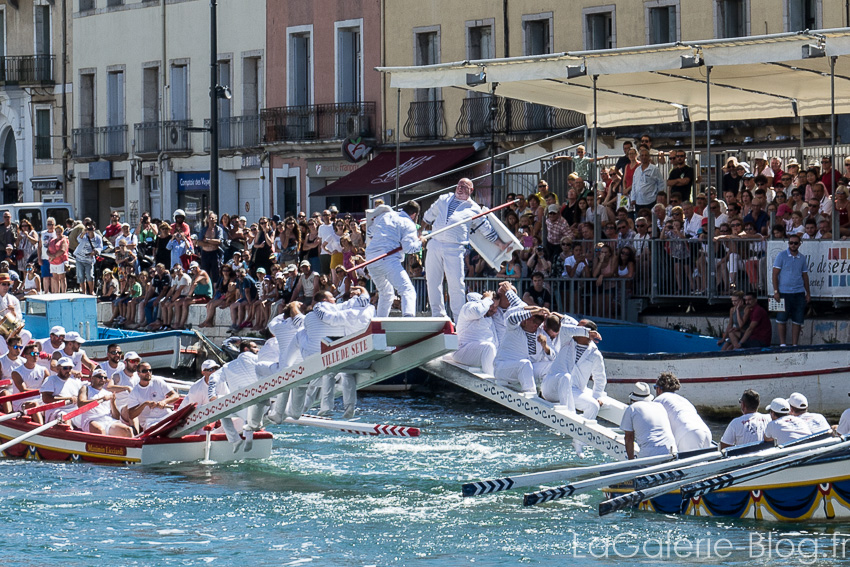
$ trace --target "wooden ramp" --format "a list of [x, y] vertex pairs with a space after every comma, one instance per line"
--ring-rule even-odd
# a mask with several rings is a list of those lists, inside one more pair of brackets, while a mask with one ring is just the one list
[[200, 407], [190, 414], [183, 423], [167, 434], [172, 438], [181, 436], [243, 409], [299, 386], [305, 385], [315, 378], [327, 374], [340, 372], [354, 363], [367, 361], [371, 362], [370, 368], [353, 370], [357, 378], [357, 389], [361, 389], [421, 365], [457, 348], [457, 337], [448, 318], [387, 318], [373, 320], [369, 327], [360, 333], [342, 338], [322, 346], [322, 351], [276, 375], [270, 376]]
[[[600, 424], [595, 420], [584, 419], [578, 414], [567, 411], [565, 406], [558, 405], [540, 398], [497, 385], [493, 377], [479, 372], [474, 369], [441, 358], [424, 363], [420, 368], [442, 379], [502, 405], [599, 450], [608, 455], [623, 460], [627, 459], [622, 431], [613, 429]], [[605, 402], [600, 410], [599, 417], [618, 426], [626, 406], [619, 402], [610, 398], [605, 398]]]

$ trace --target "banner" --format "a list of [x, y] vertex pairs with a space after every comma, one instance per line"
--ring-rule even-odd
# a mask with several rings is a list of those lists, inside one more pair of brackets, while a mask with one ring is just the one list
[[[803, 240], [799, 252], [807, 256], [809, 273], [810, 291], [813, 299], [850, 298], [850, 241], [814, 240]], [[767, 281], [768, 295], [772, 296], [774, 292], [772, 281], [772, 273], [774, 261], [779, 252], [788, 249], [787, 241], [769, 241], [767, 253]]]

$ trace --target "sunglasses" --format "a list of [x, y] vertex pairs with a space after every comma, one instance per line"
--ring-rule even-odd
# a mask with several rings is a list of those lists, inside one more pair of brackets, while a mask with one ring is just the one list
[[789, 241], [789, 245], [797, 246], [801, 245], [801, 242], [797, 241]]
[[122, 351], [109, 351], [109, 354], [115, 355], [119, 355], [123, 354]]
[[15, 345], [17, 346], [10, 347], [14, 350], [22, 350], [23, 347], [19, 345]]
[[151, 369], [140, 369], [136, 372], [139, 374], [149, 374], [151, 373]]

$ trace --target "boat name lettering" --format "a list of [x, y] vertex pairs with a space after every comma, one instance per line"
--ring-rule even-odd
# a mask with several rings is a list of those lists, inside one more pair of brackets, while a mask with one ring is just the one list
[[326, 353], [322, 356], [322, 364], [327, 367], [345, 361], [366, 351], [368, 347], [368, 342], [366, 338], [362, 338], [352, 343]]
[[126, 447], [120, 446], [114, 446], [92, 443], [86, 443], [86, 451], [92, 453], [96, 453], [121, 456], [126, 456], [127, 452]]

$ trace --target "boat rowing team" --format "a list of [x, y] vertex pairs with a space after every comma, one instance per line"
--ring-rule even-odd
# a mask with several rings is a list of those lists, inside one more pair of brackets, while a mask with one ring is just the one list
[[[148, 429], [169, 415], [179, 395], [164, 379], [153, 375], [150, 366], [135, 352], [123, 353], [118, 343], [107, 347], [107, 360], [99, 365], [90, 360], [81, 346], [86, 341], [76, 332], [67, 333], [60, 325], [51, 329], [49, 338], [22, 344], [21, 336], [12, 336], [5, 342], [9, 352], [0, 358], [0, 377], [12, 379], [12, 388], [0, 392], [0, 396], [31, 390], [40, 391], [40, 400], [0, 401], [3, 411], [7, 413], [60, 401], [79, 406], [98, 400], [103, 402], [71, 423], [87, 432], [127, 437]], [[332, 340], [366, 329], [376, 312], [365, 288], [353, 287], [349, 301], [339, 304], [329, 292], [316, 293], [312, 310], [304, 315], [301, 302], [292, 302], [268, 325], [273, 337], [260, 348], [252, 341], [242, 341], [238, 358], [221, 366], [215, 360], [206, 360], [202, 365], [202, 378], [191, 386], [180, 407], [193, 403], [199, 406], [287, 368], [309, 356], [320, 352], [323, 339]], [[233, 418], [222, 418], [222, 429], [237, 449], [242, 443], [239, 428], [245, 431], [245, 450], [250, 450], [253, 431], [262, 428], [265, 417], [279, 424], [287, 417], [297, 418], [320, 397], [320, 416], [333, 411], [336, 384], [340, 384], [343, 390], [344, 418], [353, 417], [356, 403], [356, 382], [358, 371], [368, 372], [369, 361], [350, 365], [343, 372], [327, 374], [274, 399], [241, 411]], [[50, 409], [42, 417], [37, 413], [33, 417], [37, 422], [50, 421], [63, 409]], [[91, 373], [88, 384], [82, 382], [84, 369]]]

